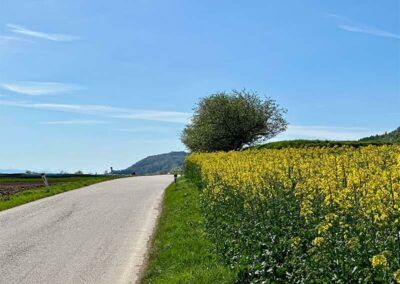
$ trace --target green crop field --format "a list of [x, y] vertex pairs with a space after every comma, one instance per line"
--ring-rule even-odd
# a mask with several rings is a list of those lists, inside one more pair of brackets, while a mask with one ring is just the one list
[[10, 176], [2, 176], [0, 179], [0, 211], [33, 201], [39, 199], [75, 189], [101, 182], [117, 178], [120, 178], [117, 176], [87, 176], [49, 177], [47, 178], [49, 185], [49, 190], [46, 189], [44, 185], [41, 177], [22, 177], [18, 176], [14, 177]]

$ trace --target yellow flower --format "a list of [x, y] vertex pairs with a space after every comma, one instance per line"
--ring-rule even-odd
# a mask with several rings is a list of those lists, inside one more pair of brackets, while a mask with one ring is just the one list
[[326, 223], [319, 224], [316, 228], [318, 232], [318, 234], [322, 234], [327, 232], [332, 226], [332, 223], [330, 223], [324, 222]]
[[400, 284], [400, 269], [397, 270], [397, 271], [393, 273], [393, 276], [396, 282]]
[[295, 237], [290, 240], [290, 244], [292, 248], [296, 248], [300, 243], [301, 240], [300, 237]]
[[353, 250], [358, 249], [360, 245], [359, 242], [358, 238], [354, 237], [350, 239], [349, 239], [346, 244], [347, 244], [348, 247]]
[[324, 238], [322, 237], [316, 237], [313, 241], [313, 245], [317, 246], [315, 247], [320, 247], [324, 241]]
[[386, 267], [388, 263], [386, 257], [382, 254], [377, 254], [379, 255], [374, 255], [372, 258], [372, 264], [373, 268], [382, 267]]

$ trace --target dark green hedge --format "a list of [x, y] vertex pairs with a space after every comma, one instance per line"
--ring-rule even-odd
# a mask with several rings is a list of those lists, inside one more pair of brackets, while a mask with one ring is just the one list
[[293, 148], [297, 148], [320, 147], [332, 147], [351, 146], [356, 148], [371, 145], [377, 145], [375, 146], [384, 145], [388, 145], [393, 143], [374, 141], [343, 141], [321, 140], [302, 140], [293, 140], [273, 142], [268, 143], [247, 148], [248, 150], [255, 149], [274, 149]]

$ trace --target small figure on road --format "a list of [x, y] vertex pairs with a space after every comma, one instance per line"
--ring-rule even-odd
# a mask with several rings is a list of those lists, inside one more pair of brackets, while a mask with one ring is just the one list
[[177, 175], [178, 177], [177, 173], [174, 173], [174, 182], [176, 185], [177, 181]]

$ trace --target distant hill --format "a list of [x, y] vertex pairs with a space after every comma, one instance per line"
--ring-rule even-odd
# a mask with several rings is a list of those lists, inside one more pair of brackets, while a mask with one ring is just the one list
[[142, 175], [161, 174], [170, 172], [171, 169], [175, 167], [182, 167], [184, 160], [188, 153], [181, 151], [179, 152], [173, 152], [162, 154], [157, 155], [149, 156], [139, 161], [126, 169], [122, 170], [115, 171], [112, 173], [119, 174], [131, 174], [134, 172], [138, 175]]
[[360, 141], [373, 141], [389, 143], [400, 143], [400, 127], [395, 130], [391, 132], [380, 135], [376, 135], [360, 139]]

